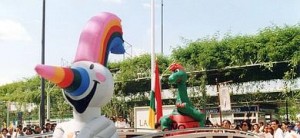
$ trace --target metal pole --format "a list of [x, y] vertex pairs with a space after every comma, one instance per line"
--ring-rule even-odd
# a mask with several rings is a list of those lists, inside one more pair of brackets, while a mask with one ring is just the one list
[[51, 95], [50, 95], [54, 88], [54, 87], [53, 85], [50, 89], [50, 85], [47, 90], [48, 90], [47, 93], [47, 98], [46, 96], [47, 102], [46, 106], [47, 110], [47, 112], [46, 116], [47, 114], [46, 119], [49, 120], [50, 120], [51, 116], [50, 117], [51, 105]]
[[220, 94], [219, 89], [219, 85], [217, 77], [215, 80], [216, 80], [216, 85], [218, 97], [219, 99], [219, 113], [220, 121], [220, 125], [222, 125], [222, 115], [221, 106], [220, 97], [219, 96], [220, 96], [219, 92]]
[[47, 120], [50, 120], [50, 89], [48, 89], [47, 96]]
[[10, 105], [8, 101], [7, 104], [7, 119], [6, 128], [10, 127], [9, 126], [10, 119], [9, 118]]
[[249, 121], [250, 122], [251, 122], [250, 119], [250, 106], [248, 102], [247, 101], [248, 110], [247, 117]]
[[161, 0], [161, 53], [163, 56], [163, 0]]
[[[42, 77], [41, 80], [41, 95], [40, 112], [40, 127], [43, 127], [45, 123], [45, 100], [44, 102], [45, 98], [45, 81]], [[43, 9], [42, 18], [43, 16], [42, 21], [42, 40], [41, 57], [41, 64], [45, 64], [45, 7], [46, 9], [45, 5], [46, 3], [45, 1], [47, 0], [43, 0]]]
[[151, 42], [150, 41], [151, 47], [151, 90], [154, 90], [154, 82], [155, 84], [154, 76], [155, 60], [155, 0], [151, 0], [151, 38], [150, 36]]
[[286, 112], [286, 121], [289, 122], [289, 117], [288, 104], [287, 100], [285, 100]]

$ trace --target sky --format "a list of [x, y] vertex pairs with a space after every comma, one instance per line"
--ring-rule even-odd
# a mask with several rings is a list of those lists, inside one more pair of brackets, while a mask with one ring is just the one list
[[[276, 26], [293, 25], [299, 24], [300, 20], [300, 0], [163, 0], [163, 23], [161, 21], [161, 4], [162, 0], [155, 0], [155, 49], [156, 53], [161, 53], [161, 25], [163, 24], [163, 54], [167, 56], [171, 54], [172, 49], [184, 45], [185, 40], [193, 40], [218, 34], [221, 36], [229, 33], [233, 35], [253, 35], [263, 28], [276, 25]], [[150, 6], [151, 0], [46, 0], [45, 53], [45, 64], [59, 66], [69, 64], [74, 60], [81, 31], [90, 18], [102, 12], [112, 12], [122, 19], [123, 37], [126, 42], [124, 48], [128, 51], [124, 58], [151, 52], [150, 44], [151, 16]], [[41, 63], [42, 29], [42, 0], [0, 0], [0, 85], [2, 85], [26, 79], [36, 75], [34, 69], [36, 65]], [[109, 61], [112, 62], [123, 60], [124, 56], [110, 54]]]

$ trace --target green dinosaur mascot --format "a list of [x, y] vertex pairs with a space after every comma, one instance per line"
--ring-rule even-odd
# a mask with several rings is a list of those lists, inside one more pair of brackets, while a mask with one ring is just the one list
[[172, 73], [169, 77], [169, 83], [177, 85], [178, 90], [176, 93], [176, 107], [171, 114], [163, 116], [160, 120], [160, 122], [162, 130], [170, 130], [172, 129], [172, 125], [174, 121], [171, 116], [175, 115], [179, 115], [188, 116], [195, 120], [196, 122], [200, 122], [199, 123], [202, 128], [204, 126], [205, 118], [205, 114], [202, 113], [194, 107], [192, 103], [189, 99], [187, 92], [187, 89], [186, 82], [188, 78], [187, 74], [184, 70], [184, 69], [180, 64], [174, 63], [172, 64], [171, 64], [169, 68]]

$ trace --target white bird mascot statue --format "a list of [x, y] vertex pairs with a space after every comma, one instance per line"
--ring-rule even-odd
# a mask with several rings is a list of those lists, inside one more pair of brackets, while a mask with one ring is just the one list
[[113, 138], [118, 137], [114, 123], [107, 118], [101, 115], [100, 107], [102, 107], [111, 100], [114, 90], [114, 81], [111, 72], [106, 67], [109, 52], [116, 54], [122, 54], [126, 52], [123, 45], [124, 41], [122, 37], [123, 31], [122, 33], [121, 21], [115, 14], [104, 12], [91, 18], [81, 33], [80, 39], [75, 59], [70, 67], [62, 67], [43, 65], [37, 65], [35, 68], [36, 72], [42, 77], [57, 85], [64, 90], [63, 95], [66, 100], [73, 108], [73, 119], [68, 122], [59, 123], [56, 127], [54, 132], [53, 137], [58, 138]]

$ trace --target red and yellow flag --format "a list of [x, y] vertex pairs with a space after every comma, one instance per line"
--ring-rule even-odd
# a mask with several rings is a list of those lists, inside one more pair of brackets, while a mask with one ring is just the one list
[[162, 106], [161, 91], [161, 87], [159, 71], [158, 65], [156, 60], [155, 65], [155, 74], [153, 79], [155, 80], [154, 87], [155, 88], [151, 88], [150, 97], [150, 105], [149, 110], [148, 123], [150, 127], [154, 129], [156, 121], [157, 122], [159, 122], [160, 117], [162, 117]]

